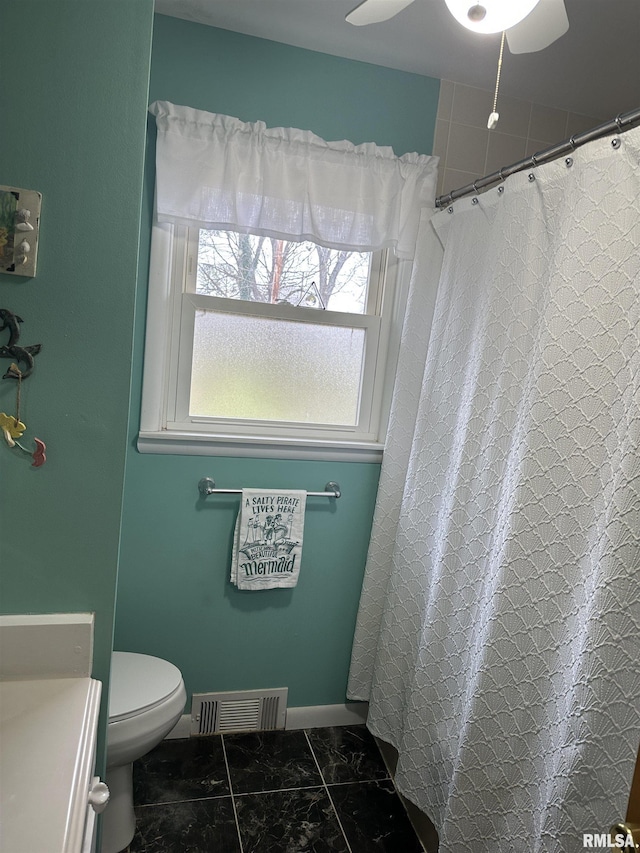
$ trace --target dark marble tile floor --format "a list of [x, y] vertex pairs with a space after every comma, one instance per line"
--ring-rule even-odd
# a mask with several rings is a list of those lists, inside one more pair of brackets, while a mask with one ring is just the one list
[[372, 736], [363, 725], [319, 729], [235, 734], [165, 741], [134, 765], [134, 800], [138, 825], [129, 853], [422, 853], [423, 849], [400, 801]]

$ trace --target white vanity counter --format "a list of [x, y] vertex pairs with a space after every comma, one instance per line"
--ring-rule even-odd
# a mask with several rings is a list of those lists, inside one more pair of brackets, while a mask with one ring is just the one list
[[101, 689], [100, 682], [87, 678], [59, 678], [28, 681], [7, 681], [0, 684], [0, 852], [5, 853], [78, 853], [82, 850], [89, 793], [93, 776], [96, 731]]
[[[17, 677], [15, 656], [8, 660], [5, 654], [12, 644], [5, 629], [7, 622], [0, 624], [0, 640], [9, 639], [2, 649], [0, 692], [0, 853], [79, 853], [90, 848], [95, 813], [89, 805], [94, 779], [95, 748], [101, 689], [101, 683], [89, 677], [90, 665], [83, 675], [69, 675], [64, 666], [53, 673], [48, 667], [40, 671], [26, 660], [21, 668], [28, 677]], [[86, 652], [77, 643], [73, 647], [74, 668]], [[51, 653], [51, 644], [46, 644], [47, 655]]]

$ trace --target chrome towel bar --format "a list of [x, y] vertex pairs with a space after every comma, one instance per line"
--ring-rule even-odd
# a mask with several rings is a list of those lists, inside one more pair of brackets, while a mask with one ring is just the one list
[[[221, 489], [217, 488], [214, 480], [208, 476], [200, 480], [198, 484], [198, 489], [203, 498], [213, 494], [241, 494], [243, 489]], [[307, 497], [325, 497], [337, 499], [341, 497], [341, 491], [340, 486], [337, 482], [331, 481], [325, 485], [324, 491], [312, 492], [307, 492]]]

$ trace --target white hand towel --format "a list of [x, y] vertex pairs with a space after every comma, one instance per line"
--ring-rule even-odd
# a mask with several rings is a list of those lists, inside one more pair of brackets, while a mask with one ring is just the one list
[[243, 489], [235, 528], [230, 580], [240, 589], [265, 589], [294, 587], [298, 581], [303, 540], [306, 491], [296, 490], [275, 492], [267, 489]]

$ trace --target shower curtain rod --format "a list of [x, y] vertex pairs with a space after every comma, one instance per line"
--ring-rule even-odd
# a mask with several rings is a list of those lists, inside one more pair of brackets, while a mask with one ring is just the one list
[[587, 131], [574, 135], [567, 140], [549, 147], [509, 166], [503, 167], [498, 170], [467, 185], [436, 198], [435, 207], [441, 209], [458, 199], [478, 191], [505, 179], [511, 175], [527, 168], [535, 167], [558, 158], [589, 142], [615, 132], [623, 132], [630, 129], [640, 122], [640, 108], [619, 115], [615, 118]]

